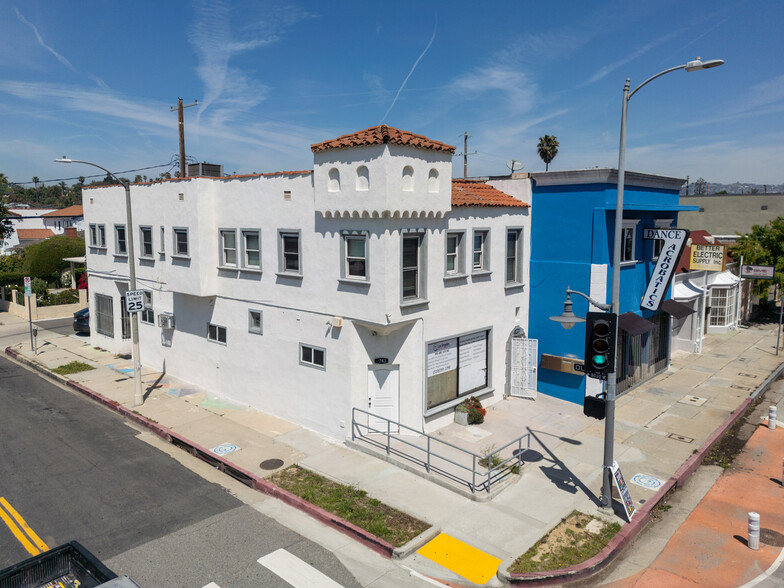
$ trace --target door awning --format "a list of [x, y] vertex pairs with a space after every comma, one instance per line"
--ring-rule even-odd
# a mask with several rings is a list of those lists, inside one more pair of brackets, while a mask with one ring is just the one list
[[742, 280], [728, 270], [721, 272], [714, 272], [709, 274], [708, 279], [708, 285], [722, 287], [734, 286]]
[[661, 310], [669, 314], [677, 319], [681, 319], [696, 311], [688, 305], [671, 299], [667, 299], [662, 303]]
[[655, 325], [651, 322], [639, 316], [632, 312], [622, 313], [618, 318], [618, 327], [632, 336], [649, 332], [655, 329]]
[[688, 280], [681, 282], [675, 282], [673, 285], [672, 298], [676, 300], [682, 300], [687, 301], [696, 298], [704, 293], [703, 289], [697, 286]]

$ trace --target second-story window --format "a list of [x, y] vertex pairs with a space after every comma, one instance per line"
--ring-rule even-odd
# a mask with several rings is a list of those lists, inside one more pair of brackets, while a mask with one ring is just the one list
[[506, 284], [520, 284], [523, 282], [522, 275], [522, 229], [507, 229], [506, 254]]
[[367, 235], [343, 235], [343, 242], [344, 255], [343, 260], [343, 277], [346, 278], [360, 280], [368, 280], [368, 274]]
[[243, 267], [251, 269], [261, 269], [260, 252], [260, 230], [243, 229], [242, 231], [243, 247]]
[[475, 272], [489, 271], [489, 241], [488, 237], [489, 233], [487, 230], [475, 230], [473, 234], [473, 248], [472, 271]]
[[300, 235], [299, 231], [279, 231], [279, 272], [289, 274], [300, 275], [302, 271], [300, 241]]
[[105, 248], [106, 244], [105, 225], [101, 224], [90, 224], [90, 246], [98, 248]]
[[148, 226], [141, 226], [140, 229], [141, 251], [141, 257], [149, 258], [153, 257], [152, 227]]
[[188, 228], [173, 228], [174, 244], [174, 255], [187, 257], [189, 255]]
[[236, 231], [233, 229], [224, 229], [220, 231], [220, 261], [219, 265], [223, 266], [236, 267], [237, 265], [237, 254]]
[[115, 225], [115, 255], [127, 255], [127, 248], [126, 229], [125, 225]]
[[463, 232], [448, 232], [446, 238], [445, 263], [445, 274], [447, 277], [464, 275], [465, 270], [463, 238], [464, 236]]
[[402, 292], [402, 301], [409, 302], [425, 298], [425, 272], [423, 266], [425, 257], [424, 250], [424, 234], [416, 234], [411, 233], [403, 235], [402, 242], [401, 270]]

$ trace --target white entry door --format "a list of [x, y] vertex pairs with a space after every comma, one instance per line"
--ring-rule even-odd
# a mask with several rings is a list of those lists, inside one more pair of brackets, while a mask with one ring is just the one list
[[368, 425], [372, 428], [382, 432], [387, 432], [388, 420], [395, 422], [389, 424], [389, 432], [398, 432], [397, 422], [399, 418], [399, 369], [397, 365], [382, 368], [371, 367], [368, 372], [368, 410], [371, 414]]

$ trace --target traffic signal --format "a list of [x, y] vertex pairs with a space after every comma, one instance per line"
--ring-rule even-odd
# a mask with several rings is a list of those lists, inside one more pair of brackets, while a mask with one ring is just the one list
[[601, 374], [614, 373], [616, 349], [617, 314], [602, 312], [588, 312], [586, 319], [586, 329], [584, 363], [586, 373]]
[[584, 399], [584, 415], [601, 420], [605, 418], [606, 414], [606, 401], [603, 394], [602, 396], [586, 396]]

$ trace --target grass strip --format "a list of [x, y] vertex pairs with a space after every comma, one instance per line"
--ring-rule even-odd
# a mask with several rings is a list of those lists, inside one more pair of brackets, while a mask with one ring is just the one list
[[62, 365], [51, 370], [53, 372], [59, 375], [63, 376], [77, 373], [91, 370], [96, 369], [90, 365], [83, 362], [77, 361], [73, 361], [69, 363]]
[[269, 480], [278, 486], [329, 512], [334, 514], [390, 543], [396, 547], [400, 547], [430, 527], [428, 524], [382, 503], [378, 500], [368, 496], [367, 492], [358, 488], [337, 483], [297, 465], [293, 465], [270, 476]]
[[[511, 573], [522, 573], [558, 570], [586, 561], [600, 552], [622, 527], [617, 521], [611, 523], [575, 510], [565, 518], [552, 530], [515, 561], [507, 570]], [[599, 522], [589, 525], [593, 521]]]

